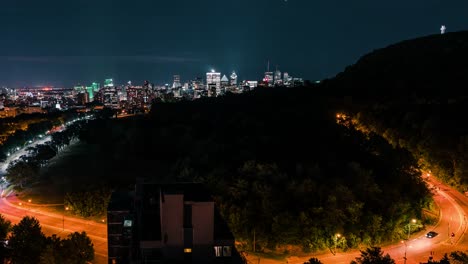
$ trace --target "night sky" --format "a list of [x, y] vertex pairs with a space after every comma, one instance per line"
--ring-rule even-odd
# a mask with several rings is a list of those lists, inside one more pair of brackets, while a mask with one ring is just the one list
[[429, 34], [438, 34], [441, 24], [446, 24], [448, 32], [468, 29], [468, 0], [397, 0], [387, 1], [365, 0], [354, 1], [339, 0], [166, 0], [10, 0], [0, 2], [0, 85], [17, 86], [53, 85], [58, 86], [71, 86], [78, 83], [87, 84], [93, 81], [103, 82], [103, 78], [112, 77], [121, 85], [131, 79], [135, 85], [147, 80], [159, 84], [171, 81], [173, 74], [180, 74], [183, 81], [199, 76], [203, 77], [205, 72], [212, 68], [227, 74], [235, 69], [241, 79], [260, 79], [270, 59], [273, 70], [277, 64], [280, 70], [311, 80], [332, 77], [366, 53], [399, 41]]

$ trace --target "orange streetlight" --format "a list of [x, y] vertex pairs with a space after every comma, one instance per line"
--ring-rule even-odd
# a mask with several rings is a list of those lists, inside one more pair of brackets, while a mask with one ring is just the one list
[[418, 221], [416, 219], [412, 219], [410, 223], [409, 222], [408, 235], [408, 241], [410, 237], [411, 224], [414, 224]]
[[403, 240], [402, 239], [401, 243], [404, 244], [405, 248], [404, 260], [404, 264], [406, 264], [407, 256], [406, 258], [407, 252], [407, 243]]
[[335, 250], [334, 254], [336, 254], [337, 248], [337, 241], [339, 237], [340, 239], [341, 235], [342, 234], [337, 233], [335, 236], [335, 241], [334, 239], [335, 244], [335, 248], [334, 252]]

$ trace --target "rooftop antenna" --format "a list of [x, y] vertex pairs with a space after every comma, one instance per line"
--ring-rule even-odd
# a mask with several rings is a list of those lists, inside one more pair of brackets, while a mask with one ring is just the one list
[[445, 34], [446, 30], [446, 26], [444, 25], [442, 25], [440, 29], [441, 33], [441, 34]]
[[268, 63], [267, 66], [268, 64], [267, 68], [267, 72], [270, 72], [270, 62], [268, 59]]

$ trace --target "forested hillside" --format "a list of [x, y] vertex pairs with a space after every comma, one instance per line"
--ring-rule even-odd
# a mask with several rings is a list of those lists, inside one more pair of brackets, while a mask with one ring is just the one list
[[314, 96], [315, 92], [309, 89], [269, 89], [242, 95], [180, 103], [155, 105], [150, 118], [131, 120], [97, 120], [82, 134], [82, 139], [89, 143], [101, 146], [106, 154], [99, 157], [112, 159], [119, 169], [110, 173], [114, 182], [131, 184], [137, 176], [160, 181], [199, 181], [207, 184], [215, 196], [217, 203], [235, 235], [237, 240], [251, 244], [255, 232], [257, 249], [289, 244], [301, 245], [306, 250], [325, 248], [333, 245], [336, 233], [344, 234], [346, 238], [339, 241], [339, 247], [343, 248], [377, 244], [383, 241], [399, 239], [407, 233], [409, 219], [414, 217], [425, 220], [420, 209], [430, 206], [430, 195], [421, 179], [416, 162], [407, 151], [393, 148], [376, 134], [367, 137], [351, 128], [339, 125], [336, 121], [337, 100]]
[[357, 63], [349, 67], [335, 78], [326, 82], [320, 89], [323, 93], [335, 93], [339, 90], [342, 94], [352, 96], [352, 103], [343, 108], [353, 115], [355, 124], [363, 131], [372, 131], [382, 136], [395, 147], [407, 149], [418, 160], [418, 164], [441, 179], [463, 191], [468, 191], [468, 126], [466, 119], [468, 112], [466, 90], [468, 83], [468, 32], [464, 31], [441, 35], [435, 35], [402, 42], [380, 49], [362, 57]]

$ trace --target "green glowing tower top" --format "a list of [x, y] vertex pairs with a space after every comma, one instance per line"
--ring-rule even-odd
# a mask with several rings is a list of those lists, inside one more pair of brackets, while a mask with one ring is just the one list
[[100, 84], [95, 82], [93, 82], [91, 86], [93, 88], [93, 92], [98, 92], [100, 89]]
[[113, 79], [105, 79], [104, 86], [105, 87], [114, 87]]
[[89, 96], [89, 100], [92, 101], [93, 101], [94, 95], [94, 90], [93, 86], [90, 86], [86, 87], [87, 92]]

